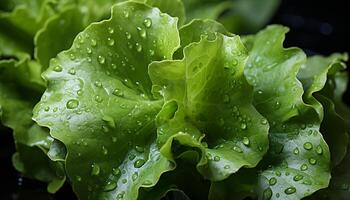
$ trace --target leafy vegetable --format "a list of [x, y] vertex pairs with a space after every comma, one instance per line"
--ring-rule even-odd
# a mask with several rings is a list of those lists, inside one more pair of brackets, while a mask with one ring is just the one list
[[[26, 176], [48, 183], [48, 191], [54, 193], [68, 180], [79, 199], [160, 199], [168, 195], [175, 199], [299, 199], [303, 198], [318, 199], [336, 198], [345, 199], [349, 196], [349, 145], [350, 111], [341, 99], [346, 88], [347, 78], [345, 62], [348, 58], [346, 54], [334, 54], [327, 57], [319, 56], [307, 57], [300, 48], [283, 48], [284, 37], [289, 28], [277, 25], [270, 26], [254, 35], [240, 37], [230, 32], [253, 32], [264, 24], [278, 4], [276, 0], [266, 1], [264, 5], [259, 1], [198, 1], [162, 0], [104, 1], [39, 0], [33, 1], [3, 1], [0, 8], [0, 60], [0, 118], [3, 125], [12, 129], [17, 151], [13, 156], [14, 167]], [[256, 10], [260, 17], [252, 17], [252, 9]]]

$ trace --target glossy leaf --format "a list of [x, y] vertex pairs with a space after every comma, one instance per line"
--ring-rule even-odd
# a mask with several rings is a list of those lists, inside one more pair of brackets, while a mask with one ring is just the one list
[[330, 179], [330, 157], [328, 147], [319, 131], [321, 121], [316, 108], [303, 102], [302, 98], [303, 90], [301, 85], [296, 76], [301, 66], [306, 61], [306, 57], [302, 51], [296, 48], [284, 49], [282, 45], [287, 28], [279, 26], [271, 26], [256, 35], [250, 52], [250, 55], [245, 72], [248, 82], [254, 86], [254, 104], [260, 113], [266, 117], [271, 125], [270, 132], [270, 150], [263, 161], [266, 167], [262, 166], [262, 171], [259, 175], [257, 190], [260, 198], [265, 199], [275, 198], [288, 199], [300, 199], [311, 194], [319, 189], [327, 187]]
[[[150, 66], [149, 73], [154, 84], [153, 92], [163, 94], [165, 103], [158, 116], [158, 142], [164, 145], [162, 151], [170, 160], [177, 156], [172, 154], [172, 144], [175, 140], [182, 145], [198, 149], [201, 153], [201, 158], [196, 168], [207, 178], [215, 181], [224, 179], [242, 167], [255, 167], [266, 151], [268, 146], [267, 130], [268, 126], [252, 105], [252, 89], [245, 80], [243, 73], [247, 57], [245, 49], [238, 36], [229, 37], [218, 34], [214, 41], [203, 38], [200, 43], [194, 43], [184, 49], [184, 60], [154, 62]], [[161, 88], [160, 92], [156, 88]]]
[[50, 128], [52, 136], [62, 142], [67, 147], [66, 167], [67, 173], [79, 198], [83, 199], [92, 198], [105, 198], [112, 199], [122, 196], [128, 199], [137, 199], [139, 187], [149, 187], [155, 184], [162, 173], [173, 169], [174, 165], [161, 155], [155, 143], [155, 129], [154, 118], [161, 108], [163, 101], [154, 99], [151, 93], [151, 82], [147, 75], [147, 68], [149, 63], [154, 60], [170, 59], [174, 51], [179, 45], [179, 38], [177, 28], [177, 20], [161, 12], [156, 8], [152, 8], [140, 3], [126, 2], [113, 7], [110, 19], [92, 25], [79, 34], [73, 43], [72, 48], [67, 51], [60, 53], [56, 59], [51, 60], [49, 69], [44, 73], [44, 77], [49, 83], [41, 101], [34, 110], [34, 118], [41, 125]]

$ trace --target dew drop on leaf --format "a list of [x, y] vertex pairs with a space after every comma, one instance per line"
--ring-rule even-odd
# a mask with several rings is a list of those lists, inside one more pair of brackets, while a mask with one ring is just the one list
[[273, 177], [269, 180], [269, 185], [273, 186], [274, 185], [277, 183], [277, 179]]
[[295, 193], [296, 192], [296, 188], [294, 187], [290, 187], [286, 189], [285, 188], [285, 192], [284, 190], [285, 194], [289, 195]]
[[317, 154], [322, 155], [323, 154], [323, 150], [321, 146], [319, 144], [316, 148], [316, 152]]
[[111, 38], [107, 38], [107, 42], [109, 46], [114, 46], [115, 42], [115, 40]]
[[112, 170], [112, 174], [115, 176], [119, 176], [121, 173], [120, 169], [118, 168], [113, 168]]
[[92, 164], [91, 175], [96, 175], [94, 176], [99, 175], [100, 172], [100, 168], [98, 164]]
[[317, 160], [313, 158], [311, 158], [310, 157], [309, 162], [311, 165], [315, 165], [317, 162]]
[[232, 149], [236, 152], [240, 153], [244, 152], [243, 151], [240, 147], [236, 146], [235, 145]]
[[294, 154], [297, 155], [299, 154], [299, 149], [296, 147], [293, 151]]
[[216, 161], [216, 162], [220, 161], [220, 157], [218, 156], [214, 156], [214, 161]]
[[299, 181], [303, 179], [303, 175], [297, 174], [299, 175], [295, 175], [293, 178], [294, 181]]
[[59, 65], [56, 66], [52, 69], [56, 72], [61, 72], [62, 71], [62, 67]]
[[271, 188], [268, 188], [264, 190], [263, 193], [263, 198], [261, 199], [266, 200], [270, 200], [272, 196], [272, 192]]
[[300, 167], [301, 172], [302, 171], [306, 171], [308, 168], [307, 164], [302, 164]]
[[149, 18], [145, 18], [147, 19], [144, 19], [143, 23], [146, 28], [150, 28], [152, 25], [152, 20]]
[[309, 150], [311, 150], [313, 147], [312, 143], [308, 142], [307, 142], [303, 144], [304, 149]]
[[130, 40], [131, 38], [131, 34], [128, 32], [125, 33], [127, 39]]
[[66, 107], [69, 109], [74, 109], [78, 107], [79, 103], [79, 101], [74, 99], [69, 100], [66, 104]]
[[144, 165], [146, 161], [143, 159], [139, 159], [134, 162], [134, 166], [135, 168], [139, 168], [143, 166]]
[[112, 181], [108, 181], [104, 188], [105, 193], [106, 192], [114, 190], [117, 186], [117, 183], [116, 182], [111, 180]]
[[73, 69], [71, 69], [67, 72], [72, 75], [75, 75], [76, 73], [75, 69], [71, 68]]
[[141, 38], [146, 38], [147, 37], [147, 33], [146, 30], [140, 27], [137, 27], [138, 33]]
[[245, 137], [244, 136], [242, 141], [244, 145], [248, 146], [250, 143], [250, 142], [249, 138]]
[[240, 127], [243, 131], [244, 130], [247, 128], [247, 124], [246, 123], [242, 123]]
[[108, 27], [108, 31], [111, 35], [112, 34], [114, 33], [114, 29], [112, 27]]
[[138, 173], [136, 172], [132, 174], [132, 180], [135, 181], [136, 181], [138, 177]]
[[135, 44], [137, 52], [141, 52], [142, 50], [142, 45], [138, 43]]
[[104, 100], [98, 95], [96, 95], [95, 98], [94, 98], [96, 102], [100, 103]]
[[97, 45], [97, 41], [95, 39], [91, 39], [91, 46], [96, 47]]
[[100, 64], [104, 64], [105, 62], [105, 58], [103, 56], [99, 55], [98, 57], [98, 61]]

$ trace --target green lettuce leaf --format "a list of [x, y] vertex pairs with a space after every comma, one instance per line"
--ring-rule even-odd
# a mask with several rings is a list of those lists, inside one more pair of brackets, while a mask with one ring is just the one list
[[[302, 51], [296, 48], [284, 49], [282, 45], [287, 28], [279, 26], [269, 26], [268, 28], [258, 33], [251, 41], [248, 63], [245, 72], [249, 83], [254, 86], [254, 104], [259, 112], [265, 116], [271, 125], [269, 132], [270, 150], [264, 158], [262, 162], [255, 171], [256, 184], [255, 189], [260, 199], [273, 199], [277, 198], [286, 199], [300, 199], [311, 194], [320, 189], [327, 187], [330, 179], [330, 157], [328, 147], [319, 131], [321, 122], [316, 108], [310, 105], [304, 103], [302, 98], [303, 90], [301, 85], [296, 76], [302, 64], [306, 63], [306, 56]], [[235, 194], [230, 185], [225, 185], [223, 190]], [[237, 181], [233, 176], [229, 183]], [[242, 186], [246, 183], [242, 181]], [[252, 184], [248, 182], [248, 186]]]
[[48, 82], [48, 87], [41, 100], [34, 110], [34, 119], [41, 125], [50, 128], [50, 134], [65, 145], [67, 149], [66, 170], [74, 189], [80, 199], [111, 198], [123, 197], [129, 199], [137, 199], [139, 187], [150, 187], [156, 183], [161, 174], [174, 168], [173, 164], [161, 155], [155, 142], [155, 127], [154, 120], [162, 105], [162, 101], [154, 99], [151, 93], [151, 81], [147, 75], [147, 68], [149, 63], [154, 60], [171, 59], [173, 53], [179, 45], [179, 38], [177, 28], [177, 20], [160, 12], [158, 8], [153, 8], [134, 2], [119, 3], [112, 8], [112, 17], [108, 20], [91, 25], [77, 36], [73, 43], [72, 48], [59, 54], [57, 58], [51, 60], [49, 69], [42, 75]]
[[[205, 177], [215, 181], [224, 179], [242, 167], [255, 167], [267, 150], [268, 144], [268, 128], [267, 121], [252, 107], [252, 89], [245, 80], [243, 73], [247, 57], [246, 51], [238, 36], [229, 37], [218, 34], [214, 41], [204, 39], [185, 48], [183, 60], [154, 62], [150, 65], [149, 72], [154, 85], [154, 92], [163, 93], [165, 104], [158, 115], [158, 142], [164, 145], [161, 150], [169, 159], [173, 159], [171, 142], [176, 141], [185, 146], [196, 148], [202, 153], [197, 168]], [[158, 92], [157, 88], [162, 88]]]
[[32, 114], [32, 109], [37, 101], [38, 101], [41, 94], [24, 87], [20, 87], [12, 80], [8, 80], [8, 75], [3, 73], [4, 69], [0, 69], [0, 74], [1, 78], [0, 85], [0, 93], [1, 121], [3, 125], [13, 129], [13, 133], [16, 145], [17, 152], [13, 156], [13, 163], [16, 169], [25, 175], [25, 176], [49, 183], [48, 188], [48, 192], [54, 192], [58, 190], [65, 181], [65, 176], [63, 167], [60, 163], [52, 162], [46, 155], [46, 154], [52, 143], [52, 139], [49, 134], [48, 131], [43, 129], [37, 125], [31, 120]]

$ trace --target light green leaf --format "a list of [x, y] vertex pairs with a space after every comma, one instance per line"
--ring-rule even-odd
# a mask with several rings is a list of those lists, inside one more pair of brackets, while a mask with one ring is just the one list
[[146, 4], [150, 6], [159, 8], [162, 12], [169, 14], [171, 16], [180, 18], [178, 22], [180, 26], [184, 24], [186, 20], [186, 18], [185, 9], [182, 1], [180, 0], [136, 0], [136, 1], [145, 3]]
[[73, 40], [79, 32], [85, 28], [84, 20], [84, 14], [76, 7], [68, 7], [63, 11], [57, 14], [46, 22], [46, 25], [36, 34], [35, 39], [35, 56], [39, 63], [46, 69], [49, 64], [49, 60], [54, 57], [60, 52], [69, 48], [72, 44]]
[[311, 194], [319, 189], [327, 187], [330, 177], [330, 157], [328, 147], [319, 131], [321, 121], [315, 107], [305, 104], [302, 99], [303, 90], [301, 85], [296, 76], [302, 64], [306, 63], [306, 57], [300, 49], [294, 48], [284, 49], [282, 44], [286, 33], [289, 29], [279, 26], [269, 26], [268, 28], [260, 32], [255, 36], [253, 44], [249, 54], [250, 55], [245, 72], [247, 79], [254, 87], [254, 104], [260, 113], [266, 117], [271, 125], [270, 132], [270, 150], [263, 160], [264, 165], [259, 174], [257, 190], [260, 198], [265, 199], [273, 198], [290, 199], [300, 199]]
[[218, 33], [215, 40], [203, 39], [198, 43], [193, 43], [184, 49], [184, 60], [154, 62], [150, 65], [149, 72], [154, 85], [153, 92], [158, 92], [164, 96], [165, 104], [158, 115], [158, 142], [164, 145], [161, 152], [169, 158], [173, 159], [171, 143], [178, 141], [181, 145], [194, 148], [202, 153], [197, 168], [205, 177], [215, 181], [224, 179], [242, 167], [255, 167], [267, 150], [268, 144], [267, 132], [268, 126], [264, 118], [252, 107], [252, 89], [245, 80], [243, 73], [247, 57], [246, 51], [238, 36], [228, 37]]
[[209, 20], [194, 20], [180, 28], [181, 47], [176, 51], [174, 58], [181, 59], [183, 58], [183, 49], [187, 46], [192, 43], [199, 42], [201, 39], [201, 37], [205, 36], [209, 38], [210, 39], [215, 39], [216, 35], [216, 33], [221, 33], [228, 36], [233, 36], [233, 34], [229, 33], [225, 28], [225, 27], [215, 21]]
[[49, 69], [43, 75], [48, 82], [48, 87], [41, 100], [34, 110], [34, 119], [41, 125], [50, 128], [52, 136], [62, 142], [67, 148], [66, 168], [68, 176], [72, 182], [74, 190], [81, 199], [97, 199], [101, 198], [114, 199], [121, 196], [127, 199], [137, 199], [139, 187], [151, 187], [157, 182], [161, 174], [174, 168], [173, 164], [161, 155], [154, 141], [156, 136], [154, 120], [163, 103], [161, 100], [155, 100], [151, 93], [151, 82], [147, 74], [148, 64], [154, 60], [171, 59], [172, 55], [180, 43], [177, 28], [177, 20], [161, 12], [156, 8], [152, 8], [136, 2], [127, 2], [118, 4], [112, 8], [112, 17], [108, 20], [93, 24], [79, 34], [73, 43], [72, 48], [59, 54], [57, 58], [51, 60]]
[[[348, 144], [348, 135], [345, 124], [342, 118], [336, 113], [334, 103], [328, 98], [334, 98], [335, 76], [342, 70], [346, 68], [344, 61], [348, 59], [346, 54], [334, 54], [328, 57], [316, 56], [308, 58], [306, 64], [302, 66], [298, 74], [298, 78], [303, 84], [305, 92], [303, 96], [305, 102], [314, 106], [317, 110], [320, 120], [322, 120], [321, 128], [321, 132], [325, 138], [330, 148], [332, 163], [334, 165], [338, 165], [345, 155]], [[321, 93], [327, 97], [318, 94], [315, 92]], [[317, 95], [317, 98], [316, 98], [312, 95]]]
[[28, 35], [33, 37], [37, 30], [41, 28], [45, 22], [54, 12], [51, 6], [52, 0], [17, 0], [13, 2], [15, 3], [13, 10], [10, 12], [0, 12], [0, 24], [3, 26], [7, 26], [16, 28], [17, 32], [19, 30]]

